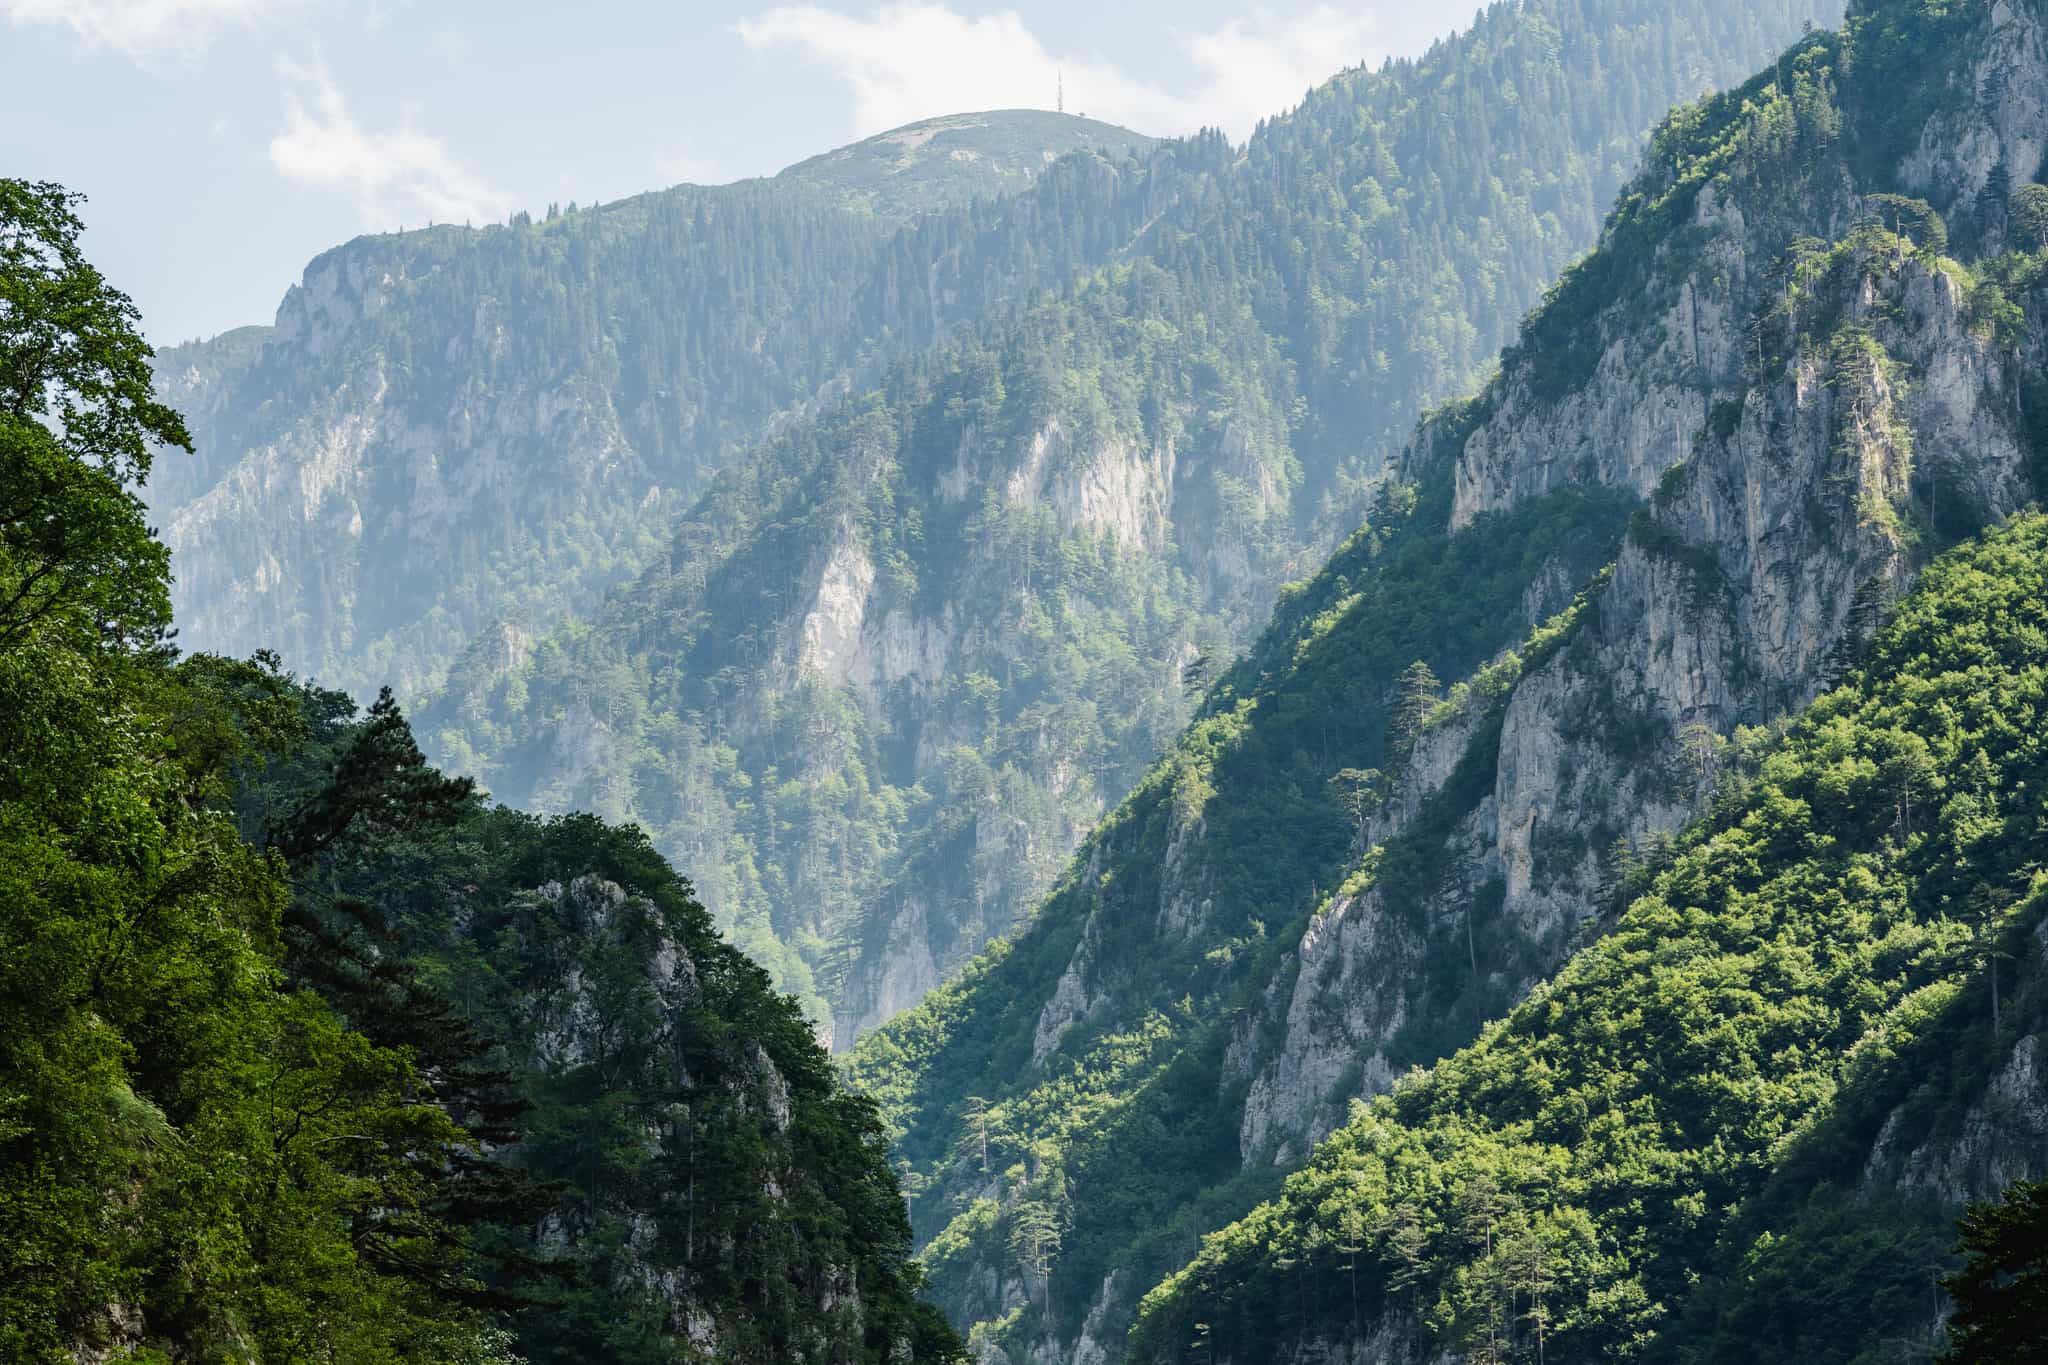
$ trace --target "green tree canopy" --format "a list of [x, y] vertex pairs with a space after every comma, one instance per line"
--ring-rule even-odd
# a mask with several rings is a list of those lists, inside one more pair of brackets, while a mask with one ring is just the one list
[[152, 394], [149, 349], [137, 330], [138, 314], [126, 296], [111, 287], [79, 251], [78, 197], [57, 185], [0, 178], [0, 542], [7, 554], [0, 576], [0, 648], [17, 646], [34, 626], [73, 605], [86, 608], [89, 623], [129, 639], [161, 632], [169, 620], [167, 552], [150, 536], [136, 491], [149, 472], [153, 443], [191, 450], [183, 421]]

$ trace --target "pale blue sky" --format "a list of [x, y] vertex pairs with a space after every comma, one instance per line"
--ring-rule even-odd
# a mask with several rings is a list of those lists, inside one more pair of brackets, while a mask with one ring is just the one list
[[605, 200], [683, 180], [711, 182], [771, 172], [805, 156], [916, 118], [971, 109], [1053, 103], [1053, 71], [1065, 70], [1069, 109], [1163, 135], [1215, 123], [1241, 139], [1258, 117], [1291, 106], [1307, 86], [1348, 64], [1418, 51], [1470, 13], [1416, 0], [1334, 5], [1324, 0], [1278, 0], [1248, 7], [1230, 0], [824, 0], [784, 5], [773, 0], [597, 0], [570, 6], [472, 0], [0, 0], [0, 173], [59, 180], [90, 195], [88, 251], [141, 304], [150, 338], [162, 344], [265, 320], [311, 255], [366, 230], [502, 216], [513, 209]]

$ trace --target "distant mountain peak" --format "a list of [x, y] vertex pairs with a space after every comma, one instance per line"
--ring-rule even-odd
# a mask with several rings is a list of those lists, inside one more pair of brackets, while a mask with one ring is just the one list
[[1075, 151], [1099, 151], [1122, 155], [1140, 151], [1156, 140], [1146, 135], [1080, 115], [1048, 111], [1015, 109], [952, 114], [911, 123], [799, 162], [775, 178], [846, 196], [850, 202], [883, 216], [906, 217], [977, 198], [1012, 193], [1027, 187], [1052, 161]]

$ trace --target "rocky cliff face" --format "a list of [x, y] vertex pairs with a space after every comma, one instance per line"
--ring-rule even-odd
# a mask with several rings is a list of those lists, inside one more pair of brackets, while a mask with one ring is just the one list
[[[1005, 931], [1050, 887], [1081, 838], [1131, 776], [1130, 759], [1159, 744], [1185, 713], [1175, 696], [1185, 670], [1211, 641], [1241, 639], [1264, 606], [1280, 555], [1294, 548], [1269, 532], [1289, 515], [1289, 461], [1273, 434], [1225, 428], [1212, 444], [1191, 441], [1184, 457], [1172, 437], [1149, 442], [1119, 439], [1080, 449], [1055, 418], [1032, 435], [1015, 470], [972, 472], [969, 487], [999, 486], [1012, 513], [1052, 526], [1055, 544], [1106, 547], [1128, 575], [1157, 579], [1162, 564], [1201, 587], [1189, 620], [1164, 638], [1150, 640], [1128, 695], [1146, 698], [1140, 712], [1151, 736], [1118, 735], [1105, 747], [1089, 735], [1090, 717], [1049, 707], [1021, 718], [1003, 787], [976, 797], [956, 880], [933, 867], [882, 896], [902, 908], [872, 917], [862, 933], [883, 936], [878, 950], [860, 952], [836, 991], [834, 1038], [842, 1049], [866, 1029], [915, 1004], [983, 943]], [[1043, 612], [1028, 564], [1018, 585], [1015, 565], [989, 560], [942, 600], [937, 621], [915, 607], [895, 607], [873, 622], [849, 599], [840, 604], [838, 620], [861, 622], [847, 673], [874, 714], [896, 707], [888, 728], [917, 735], [912, 777], [935, 786], [947, 757], [976, 738], [969, 726], [932, 725], [909, 708], [929, 708], [947, 679], [990, 677], [1030, 666], [1008, 624]], [[1226, 479], [1242, 479], [1252, 499], [1224, 513], [1213, 490]], [[1110, 596], [1071, 622], [1078, 632], [1126, 608]], [[1239, 517], [1235, 536], [1204, 535], [1207, 523]], [[962, 601], [994, 602], [992, 617], [955, 608]], [[817, 599], [822, 610], [834, 585], [830, 564]]]
[[[428, 396], [387, 349], [387, 312], [410, 312], [433, 282], [378, 271], [389, 263], [346, 249], [317, 261], [285, 301], [255, 367], [336, 373], [332, 389], [254, 416], [220, 408], [250, 395], [208, 393], [175, 351], [160, 360], [160, 385], [173, 401], [194, 404], [198, 432], [215, 457], [235, 449], [211, 482], [182, 500], [168, 487], [153, 494], [179, 565], [178, 610], [192, 642], [232, 651], [266, 638], [288, 658], [354, 689], [386, 676], [412, 691], [434, 683], [453, 644], [498, 615], [549, 620], [558, 604], [586, 601], [633, 565], [674, 511], [677, 491], [699, 476], [644, 457], [603, 384], [584, 374], [490, 394], [488, 382], [462, 381], [456, 392]], [[556, 518], [608, 526], [605, 543], [590, 560], [547, 576], [542, 529]], [[443, 362], [481, 375], [504, 366], [504, 319], [485, 305], [473, 333], [451, 339]], [[538, 568], [554, 588], [518, 581]], [[240, 441], [234, 422], [260, 423]]]
[[[803, 1216], [801, 1188], [807, 1179], [786, 1157], [749, 1172], [750, 1189], [722, 1187], [732, 1178], [709, 1127], [747, 1131], [770, 1152], [798, 1149], [791, 1084], [759, 1036], [736, 1036], [706, 1055], [695, 1031], [697, 1015], [710, 1006], [688, 945], [666, 927], [661, 907], [611, 881], [587, 874], [536, 888], [501, 951], [528, 964], [509, 1008], [536, 1093], [573, 1094], [601, 1073], [637, 1097], [641, 1141], [632, 1161], [663, 1178], [643, 1183], [588, 1182], [543, 1217], [534, 1237], [540, 1255], [585, 1261], [603, 1294], [641, 1320], [642, 1329], [715, 1360], [742, 1356], [755, 1346], [758, 1327], [721, 1300], [722, 1268], [743, 1262], [744, 1229], [719, 1206], [744, 1205], [752, 1218], [785, 1225]], [[811, 1263], [791, 1263], [792, 1321], [811, 1324], [809, 1334], [784, 1344], [796, 1358], [824, 1357], [870, 1335], [861, 1310], [861, 1267], [828, 1251]], [[628, 1079], [619, 1072], [637, 1059], [639, 1071]]]
[[536, 1305], [508, 1321], [516, 1354], [532, 1362], [768, 1359], [877, 1365], [952, 1359], [956, 1341], [935, 1312], [916, 1303], [907, 1221], [873, 1109], [846, 1090], [800, 1013], [749, 960], [718, 936], [690, 888], [633, 832], [582, 815], [551, 821], [468, 803], [453, 828], [356, 827], [310, 880], [346, 899], [361, 922], [381, 924], [378, 941], [427, 987], [408, 997], [433, 1037], [469, 1038], [475, 1055], [421, 1072], [452, 1084], [489, 1135], [469, 1185], [464, 1228], [484, 1246], [517, 1253], [494, 1263], [520, 1284], [542, 1270]]
[[[1509, 368], [1483, 401], [1487, 413], [1454, 457], [1453, 529], [1569, 482], [1598, 481], [1645, 499], [1612, 570], [1564, 649], [1515, 684], [1494, 732], [1475, 738], [1469, 721], [1425, 740], [1373, 842], [1399, 837], [1452, 776], [1460, 750], [1492, 771], [1447, 838], [1459, 870], [1424, 913], [1437, 926], [1488, 913], [1519, 951], [1474, 966], [1510, 999], [1552, 970], [1585, 918], [1599, 914], [1606, 860], [1616, 838], [1640, 849], [1696, 812], [1738, 727], [1760, 727], [1804, 704], [1829, 681], [1828, 654], [1869, 622], [1853, 620], [1859, 591], [1884, 600], [1903, 592], [1928, 540], [2011, 514], [2032, 501], [2039, 434], [2020, 402], [2041, 361], [2041, 298], [2024, 299], [2028, 321], [2017, 333], [1987, 326], [1980, 286], [1966, 270], [1878, 227], [1841, 150], [1824, 145], [1798, 200], [1788, 207], [1779, 181], [1758, 167], [1706, 183], [1681, 222], [1685, 250], [1663, 246], [1639, 296], [1608, 305], [1592, 374], [1560, 396], [1547, 395], [1540, 358]], [[1284, 1020], [1270, 1009], [1254, 1031], [1279, 1040], [1270, 1059], [1249, 1072], [1245, 1157], [1297, 1158], [1342, 1115], [1345, 1089], [1317, 1090], [1364, 1061], [1364, 1091], [1391, 1081], [1384, 1047], [1427, 1001], [1417, 989], [1426, 950], [1379, 891], [1334, 898], [1306, 935]], [[1957, 219], [1990, 221], [1981, 204], [1988, 169], [2002, 162], [2025, 182], [2041, 172], [2042, 25], [2038, 14], [2004, 3], [1989, 9], [1953, 82], [1996, 98], [1950, 99], [1919, 139], [1902, 177]], [[1934, 145], [1974, 149], [1937, 179]], [[1427, 433], [1409, 454], [1414, 475], [1435, 446]], [[1818, 120], [1807, 135], [1848, 140]], [[2000, 245], [1994, 228], [1977, 239], [1986, 255]]]
[[[903, 384], [904, 415], [857, 409], [770, 446], [683, 519], [667, 554], [606, 612], [590, 634], [507, 672], [482, 655], [431, 720], [451, 752], [466, 752], [498, 795], [542, 811], [587, 807], [644, 824], [691, 859], [706, 902], [821, 1012], [841, 1041], [911, 1004], [1042, 895], [1087, 827], [1186, 714], [1183, 669], [1246, 633], [1299, 541], [1293, 527], [1298, 480], [1281, 419], [1258, 402], [1250, 373], [1180, 403], [1158, 394], [1155, 417], [1090, 413], [1137, 366], [1113, 361], [1074, 396], [1017, 401], [966, 420], [955, 396], [925, 397]], [[1029, 344], [963, 354], [962, 369], [993, 363], [1018, 383]], [[649, 763], [689, 764], [680, 781], [649, 777]]]

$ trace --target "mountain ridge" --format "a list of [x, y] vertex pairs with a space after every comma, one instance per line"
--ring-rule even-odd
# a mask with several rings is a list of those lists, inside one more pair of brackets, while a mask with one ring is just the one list
[[1055, 111], [1007, 109], [963, 112], [922, 119], [797, 162], [769, 177], [834, 193], [883, 216], [907, 219], [981, 195], [996, 196], [1021, 190], [1057, 157], [1078, 151], [1107, 153], [1112, 159], [1125, 159], [1153, 145], [1157, 139], [1116, 125]]
[[[1502, 0], [1418, 61], [1342, 73], [1238, 149], [1220, 135], [1054, 155], [1025, 127], [1027, 187], [893, 220], [860, 197], [907, 154], [886, 134], [829, 186], [688, 188], [482, 231], [435, 229], [323, 255], [271, 327], [167, 356], [155, 393], [186, 396], [211, 447], [160, 485], [199, 577], [233, 571], [198, 630], [269, 628], [439, 699], [417, 710], [426, 745], [532, 813], [493, 806], [430, 763], [388, 688], [367, 715], [259, 651], [246, 664], [173, 646], [170, 563], [134, 484], [191, 433], [152, 393], [132, 307], [77, 256], [72, 195], [0, 178], [24, 395], [0, 419], [10, 507], [0, 521], [0, 873], [16, 893], [0, 1008], [3, 1344], [46, 1358], [335, 1352], [459, 1362], [718, 1359], [1068, 1365], [1505, 1365], [1587, 1357], [1685, 1365], [1970, 1361], [1975, 1302], [1944, 1342], [1955, 1215], [2048, 1164], [2048, 354], [2048, 0], [1853, 0], [1835, 28], [1811, 0]], [[964, 187], [986, 170], [945, 119], [910, 131], [910, 164]]]
[[[852, 202], [851, 191], [768, 177], [721, 187], [680, 186], [605, 204], [474, 229], [443, 227], [359, 238], [316, 256], [267, 331], [245, 330], [159, 355], [159, 389], [194, 421], [201, 458], [160, 467], [149, 494], [184, 567], [175, 591], [188, 639], [231, 652], [271, 646], [309, 672], [363, 695], [390, 680], [411, 696], [434, 690], [466, 643], [503, 620], [536, 628], [589, 607], [658, 548], [661, 530], [737, 452], [1001, 298], [999, 286], [937, 289], [929, 267], [899, 271], [897, 240], [927, 218], [945, 225], [928, 258], [967, 272], [975, 260], [957, 248], [998, 210], [981, 173], [950, 173], [943, 159], [898, 216]], [[398, 591], [365, 591], [365, 564], [405, 564]], [[1046, 169], [1036, 156], [1015, 188], [1023, 193]], [[1114, 162], [1074, 153], [1113, 179]]]

